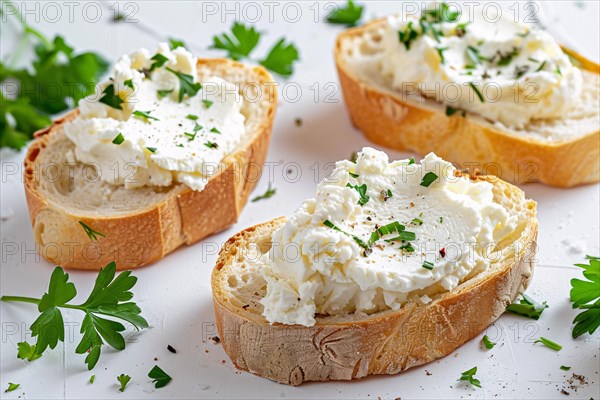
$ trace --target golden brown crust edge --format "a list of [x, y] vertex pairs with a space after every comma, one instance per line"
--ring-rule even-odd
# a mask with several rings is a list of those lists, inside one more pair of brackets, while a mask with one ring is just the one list
[[[512, 135], [488, 125], [482, 125], [469, 118], [463, 118], [458, 115], [447, 117], [445, 113], [419, 107], [415, 104], [404, 102], [398, 97], [378, 90], [364, 83], [348, 69], [342, 53], [342, 42], [348, 38], [362, 35], [380, 21], [374, 21], [364, 26], [347, 30], [339, 34], [336, 43], [334, 54], [345, 103], [353, 123], [371, 141], [379, 145], [401, 151], [411, 151], [423, 154], [433, 151], [442, 158], [494, 174], [507, 181], [516, 183], [539, 182], [558, 187], [570, 187], [600, 181], [600, 129], [570, 141], [556, 143], [545, 143]], [[568, 53], [581, 62], [583, 68], [599, 74], [600, 66], [567, 49]]]
[[[192, 244], [235, 223], [258, 179], [256, 175], [248, 173], [248, 169], [255, 168], [262, 169], [267, 154], [277, 103], [277, 93], [271, 75], [261, 67], [249, 67], [233, 61], [222, 59], [199, 59], [199, 65], [207, 66], [252, 69], [252, 76], [257, 76], [264, 95], [270, 97], [269, 107], [259, 129], [250, 143], [225, 159], [226, 167], [209, 181], [204, 190], [197, 192], [182, 185], [178, 190], [172, 190], [164, 200], [152, 207], [129, 215], [113, 217], [91, 217], [83, 215], [74, 215], [66, 210], [52, 204], [39, 193], [35, 176], [40, 173], [35, 159], [46, 146], [52, 134], [60, 129], [61, 125], [78, 115], [76, 110], [55, 121], [52, 126], [37, 132], [26, 153], [24, 173], [25, 192], [38, 253], [48, 261], [66, 268], [97, 270], [116, 260], [118, 270], [142, 267], [162, 258], [183, 244]], [[106, 236], [92, 243], [80, 225], [79, 220]], [[40, 230], [46, 229], [47, 225], [53, 227], [53, 241], [42, 243]]]
[[[378, 374], [395, 374], [410, 368], [427, 363], [447, 355], [482, 332], [504, 312], [506, 307], [527, 287], [532, 276], [537, 234], [537, 221], [535, 217], [535, 202], [525, 201], [529, 217], [521, 245], [507, 264], [485, 277], [476, 277], [427, 305], [407, 304], [399, 311], [354, 322], [324, 324], [320, 322], [313, 326], [270, 324], [263, 318], [237, 308], [224, 300], [225, 292], [221, 286], [220, 271], [234, 260], [241, 247], [258, 231], [271, 230], [284, 222], [279, 219], [249, 228], [232, 237], [225, 245], [213, 270], [212, 285], [216, 321], [222, 344], [234, 365], [238, 368], [280, 383], [296, 386], [308, 381], [350, 380]], [[512, 191], [511, 186], [496, 179], [499, 191]]]

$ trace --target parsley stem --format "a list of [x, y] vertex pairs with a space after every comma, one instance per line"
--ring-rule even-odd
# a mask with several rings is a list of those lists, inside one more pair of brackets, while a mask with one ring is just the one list
[[1, 298], [0, 296], [0, 301], [11, 302], [21, 302], [37, 304], [42, 300], [28, 297], [12, 296], [2, 296]]
[[580, 309], [591, 309], [600, 308], [600, 304], [585, 304], [587, 305], [581, 305], [577, 307]]

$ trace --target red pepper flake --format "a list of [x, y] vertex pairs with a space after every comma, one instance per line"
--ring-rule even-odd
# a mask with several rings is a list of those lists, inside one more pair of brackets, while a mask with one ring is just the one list
[[441, 256], [441, 257], [445, 257], [446, 253], [445, 248], [441, 248], [439, 251], [439, 252]]

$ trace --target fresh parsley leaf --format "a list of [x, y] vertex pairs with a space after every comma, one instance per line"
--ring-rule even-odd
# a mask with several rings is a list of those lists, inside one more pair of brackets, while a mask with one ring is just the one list
[[121, 134], [123, 133], [120, 133], [113, 139], [112, 143], [118, 145], [122, 144], [124, 141], [125, 140], [123, 135]]
[[210, 129], [211, 134], [212, 133], [221, 134], [221, 132], [215, 127], [214, 127]]
[[123, 374], [119, 375], [117, 378], [118, 382], [119, 380], [120, 386], [119, 391], [123, 393], [127, 385], [131, 379], [131, 377], [127, 375]]
[[167, 40], [169, 40], [169, 46], [171, 50], [173, 50], [179, 47], [188, 48], [182, 40], [171, 37]]
[[[40, 299], [12, 296], [3, 296], [0, 300], [33, 303], [38, 305], [38, 309], [41, 314], [31, 326], [32, 336], [37, 338], [34, 353], [41, 355], [47, 348], [54, 349], [59, 341], [64, 341], [64, 323], [60, 308], [66, 308], [79, 310], [85, 313], [81, 328], [82, 338], [76, 349], [77, 354], [87, 354], [85, 362], [90, 370], [97, 364], [104, 342], [118, 350], [125, 349], [125, 341], [121, 333], [126, 327], [113, 319], [120, 319], [130, 323], [137, 329], [147, 328], [149, 323], [140, 315], [141, 309], [132, 301], [133, 293], [129, 291], [137, 283], [137, 278], [131, 276], [131, 271], [122, 272], [115, 278], [116, 264], [112, 262], [100, 270], [93, 289], [88, 298], [83, 304], [77, 305], [68, 304], [77, 294], [74, 284], [68, 281], [69, 275], [60, 267], [56, 267], [52, 274], [48, 290]], [[111, 317], [106, 319], [100, 316]]]
[[328, 23], [345, 25], [349, 27], [356, 26], [360, 20], [362, 16], [364, 7], [362, 5], [358, 5], [352, 0], [348, 0], [346, 5], [335, 9], [327, 16], [326, 20]]
[[476, 387], [481, 388], [481, 384], [479, 380], [475, 378], [475, 375], [477, 371], [477, 367], [474, 367], [462, 373], [461, 377], [458, 379], [462, 381], [467, 381], [472, 385]]
[[487, 335], [484, 335], [482, 339], [482, 342], [486, 348], [487, 349], [491, 349], [497, 344], [491, 341], [490, 341]]
[[572, 332], [573, 339], [587, 333], [592, 334], [597, 330], [600, 325], [600, 257], [587, 256], [588, 264], [576, 264], [574, 265], [583, 269], [583, 275], [586, 280], [576, 279], [571, 280], [570, 300], [573, 304], [574, 309], [584, 310], [578, 314], [573, 321], [574, 325]]
[[191, 119], [189, 120], [195, 121], [199, 119], [199, 117], [197, 115], [189, 114], [186, 117], [186, 119]]
[[8, 384], [8, 388], [5, 391], [5, 393], [11, 392], [19, 388], [20, 386], [20, 384], [17, 384], [9, 382]]
[[228, 56], [234, 60], [239, 60], [243, 58], [248, 57], [257, 45], [260, 39], [261, 34], [251, 26], [249, 27], [239, 22], [235, 22], [231, 29], [231, 35], [223, 32], [221, 35], [213, 36], [213, 43], [212, 48], [225, 50], [228, 52]]
[[202, 100], [202, 102], [205, 108], [208, 109], [212, 106], [214, 102], [206, 99]]
[[108, 63], [100, 55], [91, 52], [78, 53], [64, 41], [62, 36], [55, 36], [51, 41], [34, 28], [27, 24], [19, 14], [15, 19], [22, 27], [21, 40], [35, 50], [33, 62], [26, 66], [13, 56], [12, 64], [24, 65], [18, 69], [0, 61], [0, 84], [10, 82], [16, 89], [14, 95], [7, 99], [0, 90], [0, 147], [19, 149], [25, 145], [34, 132], [52, 123], [50, 117], [67, 110], [83, 98], [93, 93], [98, 79], [108, 70]]
[[97, 236], [100, 236], [105, 237], [105, 235], [104, 234], [94, 230], [87, 225], [81, 221], [79, 221], [79, 223], [83, 228], [85, 232], [91, 240], [92, 241], [96, 241], [98, 240]]
[[36, 345], [30, 345], [27, 341], [17, 343], [18, 349], [17, 358], [24, 360], [31, 361], [29, 362], [36, 360], [42, 356], [36, 350]]
[[367, 186], [366, 184], [358, 185], [352, 185], [348, 183], [346, 187], [353, 189], [357, 191], [360, 197], [358, 203], [356, 203], [362, 206], [363, 206], [370, 200], [370, 196], [367, 195]]
[[149, 378], [151, 378], [153, 383], [155, 383], [155, 388], [161, 388], [167, 385], [172, 379], [166, 372], [156, 365], [151, 369], [151, 370], [148, 375]]
[[122, 110], [121, 104], [124, 102], [116, 92], [115, 94], [115, 86], [112, 82], [102, 91], [103, 95], [98, 101], [110, 107], [117, 109]]
[[562, 348], [562, 346], [561, 345], [546, 338], [542, 337], [539, 338], [539, 339], [534, 342], [534, 344], [539, 343], [541, 343], [550, 348], [556, 351], [560, 351]]
[[171, 90], [157, 90], [157, 94], [160, 99], [161, 99], [168, 96], [168, 95], [172, 93], [174, 89], [169, 89]]
[[186, 94], [191, 97], [197, 94], [197, 93], [203, 86], [198, 82], [194, 82], [194, 77], [191, 75], [179, 72], [167, 67], [166, 69], [178, 77], [180, 86], [179, 89], [178, 101], [181, 102]]
[[142, 119], [145, 123], [150, 123], [150, 119], [151, 120], [159, 121], [159, 119], [150, 115], [151, 111], [143, 111], [137, 110], [133, 112], [133, 116]]
[[299, 59], [299, 54], [297, 49], [293, 43], [286, 43], [286, 38], [281, 38], [270, 51], [265, 59], [261, 60], [260, 64], [271, 71], [285, 77], [291, 76], [293, 73], [293, 63]]
[[510, 312], [531, 318], [535, 320], [538, 320], [545, 309], [549, 307], [546, 301], [540, 304], [535, 300], [527, 295], [523, 293], [522, 298], [518, 303], [513, 303], [508, 306], [506, 310]]
[[438, 177], [439, 176], [432, 172], [427, 172], [423, 177], [421, 182], [420, 185], [425, 187], [429, 187]]
[[254, 197], [251, 201], [251, 202], [255, 202], [260, 200], [267, 199], [271, 197], [276, 194], [276, 189], [271, 187], [271, 183], [269, 181], [268, 187], [265, 193], [256, 197]]
[[170, 59], [162, 54], [158, 53], [151, 57], [153, 61], [150, 68], [150, 71], [153, 71], [158, 68], [162, 67], [165, 63], [169, 61], [169, 60]]
[[126, 87], [130, 87], [128, 88], [134, 89], [133, 79], [129, 79], [124, 81], [124, 86]]

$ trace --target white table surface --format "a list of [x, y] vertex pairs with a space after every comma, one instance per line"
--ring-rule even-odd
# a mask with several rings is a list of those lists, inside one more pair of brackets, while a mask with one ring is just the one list
[[[270, 173], [264, 175], [254, 194], [263, 193], [270, 179], [278, 191], [271, 199], [247, 205], [238, 223], [198, 244], [178, 250], [161, 261], [134, 273], [139, 279], [134, 295], [151, 327], [137, 335], [129, 334], [126, 351], [116, 352], [106, 348], [94, 372], [88, 372], [81, 356], [75, 354], [81, 313], [64, 311], [67, 328], [66, 342], [30, 364], [16, 359], [16, 343], [30, 337], [27, 330], [38, 314], [34, 305], [0, 303], [2, 329], [0, 386], [2, 398], [76, 399], [87, 398], [386, 398], [567, 398], [559, 391], [565, 387], [571, 398], [600, 398], [599, 333], [573, 340], [570, 335], [574, 313], [568, 300], [569, 280], [581, 272], [571, 264], [582, 261], [585, 254], [599, 254], [599, 184], [564, 190], [533, 184], [523, 186], [527, 196], [537, 200], [540, 221], [538, 264], [529, 294], [551, 305], [538, 322], [505, 313], [486, 333], [499, 344], [490, 351], [481, 350], [479, 336], [443, 359], [395, 376], [373, 377], [353, 382], [311, 383], [289, 388], [235, 369], [220, 346], [207, 339], [215, 334], [209, 276], [217, 255], [213, 249], [242, 228], [293, 212], [303, 199], [313, 195], [316, 184], [331, 169], [329, 162], [348, 157], [353, 151], [370, 144], [350, 123], [337, 87], [337, 78], [331, 54], [335, 36], [343, 28], [314, 21], [314, 9], [324, 15], [328, 3], [308, 1], [292, 3], [272, 2], [274, 21], [270, 21], [265, 4], [256, 3], [263, 13], [256, 24], [265, 34], [256, 55], [262, 55], [281, 34], [292, 40], [300, 47], [301, 59], [291, 80], [280, 83], [290, 90], [282, 96], [268, 158]], [[137, 8], [136, 23], [111, 24], [111, 1], [101, 3], [103, 15], [99, 22], [84, 21], [81, 11], [85, 3], [76, 3], [71, 23], [66, 8], [60, 21], [32, 23], [48, 34], [62, 33], [78, 50], [96, 50], [112, 61], [120, 55], [141, 46], [154, 48], [156, 41], [170, 35], [184, 39], [202, 57], [223, 54], [207, 50], [213, 34], [222, 32], [231, 25], [235, 14], [202, 17], [203, 5], [189, 1], [128, 2]], [[23, 154], [1, 151], [1, 242], [0, 293], [40, 297], [46, 289], [53, 266], [36, 256], [20, 174], [13, 173], [15, 166], [19, 169]], [[566, 2], [542, 4], [542, 22], [561, 40], [594, 60], [599, 60], [599, 2]], [[174, 378], [166, 388], [155, 390], [146, 375], [156, 363]], [[366, 16], [381, 16], [399, 10], [401, 2], [367, 2]], [[483, 388], [476, 390], [456, 381], [460, 373], [476, 365]], [[88, 294], [96, 274], [69, 271], [82, 297]], [[14, 25], [2, 22], [1, 53], [4, 58], [14, 42]], [[254, 17], [253, 11], [242, 3], [211, 2], [219, 11], [239, 9], [241, 19]], [[543, 335], [565, 346], [559, 353], [532, 342]], [[299, 163], [303, 175], [296, 183], [286, 178], [287, 163]], [[119, 392], [116, 376], [123, 373], [133, 376], [124, 394]], [[588, 383], [569, 389], [571, 373], [584, 375]], [[281, 14], [286, 8], [288, 19], [295, 17], [296, 6], [302, 11], [301, 21], [286, 23]], [[15, 392], [3, 393], [9, 381], [22, 384]], [[410, 156], [388, 150], [392, 159]], [[168, 343], [178, 350], [177, 355], [166, 351]], [[573, 367], [568, 373], [559, 369], [562, 364]], [[93, 373], [97, 376], [93, 386], [87, 382]], [[293, 102], [298, 87], [302, 90], [297, 102]], [[300, 128], [294, 124], [296, 117], [304, 121]], [[17, 247], [17, 255], [8, 250]]]

